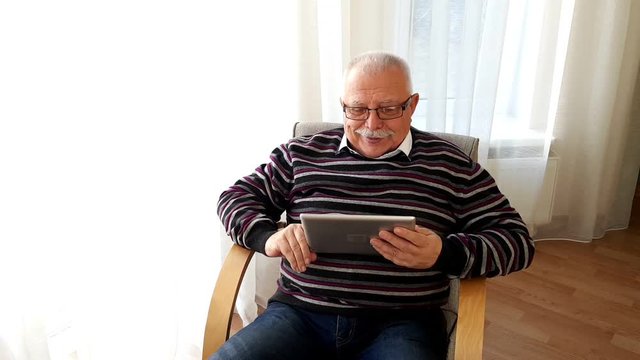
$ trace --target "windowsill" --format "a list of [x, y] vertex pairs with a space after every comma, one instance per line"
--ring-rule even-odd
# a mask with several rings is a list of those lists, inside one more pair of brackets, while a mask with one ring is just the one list
[[[488, 158], [491, 159], [517, 158], [539, 158], [547, 156], [544, 153], [546, 142], [546, 134], [542, 131], [538, 131], [520, 127], [522, 126], [506, 125], [503, 124], [498, 126], [494, 126], [491, 136]], [[551, 137], [549, 147], [549, 157], [555, 156], [553, 149], [555, 139]]]
[[[494, 119], [489, 145], [488, 159], [544, 158], [545, 145], [547, 136], [544, 131], [529, 129], [516, 119], [512, 118], [498, 118]], [[412, 125], [421, 130], [451, 132], [451, 118], [447, 123], [446, 129], [439, 130], [429, 129], [425, 129], [426, 125], [426, 114], [422, 113], [418, 113], [413, 115], [414, 121]], [[551, 137], [549, 147], [549, 153], [548, 157], [555, 157], [554, 146], [555, 139]], [[485, 140], [481, 139], [481, 147]]]

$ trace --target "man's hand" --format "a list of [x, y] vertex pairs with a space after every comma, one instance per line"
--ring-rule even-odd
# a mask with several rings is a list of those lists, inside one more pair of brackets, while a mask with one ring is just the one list
[[306, 266], [317, 259], [316, 253], [310, 251], [305, 235], [304, 231], [301, 224], [289, 224], [289, 225], [273, 234], [267, 241], [265, 247], [265, 254], [270, 257], [274, 257], [281, 256], [286, 258], [294, 271], [301, 272], [306, 271]]
[[442, 239], [433, 231], [420, 226], [416, 226], [415, 231], [400, 227], [393, 228], [393, 232], [387, 231], [380, 231], [379, 237], [371, 239], [370, 243], [381, 255], [395, 264], [404, 267], [416, 269], [428, 269], [434, 265], [440, 254], [442, 247]]

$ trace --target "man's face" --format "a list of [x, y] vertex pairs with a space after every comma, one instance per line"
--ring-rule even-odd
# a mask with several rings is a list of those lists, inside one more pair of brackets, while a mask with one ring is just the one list
[[[400, 145], [410, 130], [411, 117], [417, 105], [419, 95], [415, 94], [401, 116], [397, 118], [388, 120], [381, 120], [375, 111], [370, 111], [367, 120], [352, 120], [345, 117], [345, 133], [352, 147], [366, 157], [375, 158], [394, 150]], [[409, 88], [403, 72], [397, 68], [392, 67], [382, 72], [373, 75], [365, 74], [358, 68], [351, 70], [346, 79], [344, 95], [342, 101], [346, 107], [363, 107], [371, 109], [390, 106], [401, 106], [410, 96]]]

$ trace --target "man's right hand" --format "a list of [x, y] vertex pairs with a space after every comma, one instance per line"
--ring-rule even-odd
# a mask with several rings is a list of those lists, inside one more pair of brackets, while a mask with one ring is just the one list
[[274, 257], [281, 256], [286, 258], [294, 271], [301, 272], [306, 271], [306, 266], [317, 259], [316, 253], [310, 251], [303, 228], [301, 224], [289, 224], [289, 225], [273, 234], [267, 241], [265, 247], [265, 254], [270, 257]]

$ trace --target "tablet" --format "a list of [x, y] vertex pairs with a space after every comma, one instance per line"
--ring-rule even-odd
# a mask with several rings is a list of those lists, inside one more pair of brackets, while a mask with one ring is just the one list
[[301, 214], [301, 220], [307, 241], [312, 251], [320, 253], [336, 253], [347, 254], [380, 255], [370, 244], [370, 239], [378, 235], [380, 230], [390, 230], [398, 226], [405, 227], [413, 230], [415, 226], [415, 218], [411, 216], [364, 215], [327, 214]]

